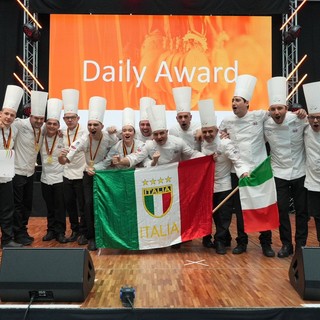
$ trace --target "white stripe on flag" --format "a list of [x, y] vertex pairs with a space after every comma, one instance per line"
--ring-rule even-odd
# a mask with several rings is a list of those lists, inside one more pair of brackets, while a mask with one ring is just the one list
[[257, 186], [253, 186], [241, 187], [240, 190], [241, 205], [243, 210], [254, 209], [262, 208], [267, 207], [277, 202], [275, 185], [274, 178], [268, 180], [262, 184]]
[[161, 216], [163, 213], [163, 204], [162, 195], [156, 195], [153, 197], [154, 203], [154, 211], [155, 209], [154, 215], [157, 216]]

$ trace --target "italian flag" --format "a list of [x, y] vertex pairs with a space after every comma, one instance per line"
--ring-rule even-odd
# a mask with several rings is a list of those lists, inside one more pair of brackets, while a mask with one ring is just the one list
[[245, 232], [255, 232], [275, 229], [279, 227], [279, 216], [277, 204], [277, 199], [275, 183], [272, 171], [270, 156], [264, 161], [258, 167], [254, 169], [250, 175], [239, 180], [239, 187], [240, 197], [243, 215]]
[[175, 244], [204, 236], [212, 233], [212, 200], [214, 177], [214, 163], [211, 155], [186, 161], [147, 168], [97, 171], [94, 177], [94, 204], [96, 243], [98, 248], [122, 248], [134, 250], [139, 250], [166, 247]]

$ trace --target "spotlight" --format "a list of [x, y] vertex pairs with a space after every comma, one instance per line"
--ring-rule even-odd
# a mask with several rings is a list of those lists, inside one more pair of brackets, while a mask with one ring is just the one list
[[297, 25], [296, 25], [289, 27], [288, 31], [287, 31], [283, 33], [283, 40], [286, 45], [290, 44], [296, 39], [300, 36], [301, 30], [302, 29], [301, 26]]
[[301, 109], [303, 109], [302, 105], [298, 103], [294, 103], [289, 107], [289, 111], [293, 112], [297, 111]]
[[131, 307], [133, 308], [134, 301], [135, 295], [135, 290], [133, 287], [129, 287], [125, 286], [126, 287], [121, 287], [120, 292], [120, 298], [124, 307]]
[[24, 105], [23, 108], [23, 116], [28, 117], [26, 118], [30, 117], [31, 113], [31, 105], [32, 104], [28, 103]]
[[23, 25], [23, 31], [26, 36], [30, 41], [35, 42], [39, 41], [40, 37], [40, 32], [34, 25], [30, 23], [27, 23]]

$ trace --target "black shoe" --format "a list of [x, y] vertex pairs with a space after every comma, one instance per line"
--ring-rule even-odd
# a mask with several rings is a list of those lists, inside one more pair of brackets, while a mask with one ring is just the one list
[[271, 246], [272, 245], [267, 244], [269, 245], [262, 245], [262, 251], [264, 255], [264, 256], [269, 257], [275, 257], [275, 253]]
[[26, 234], [24, 236], [32, 241], [34, 241], [34, 237], [30, 236], [26, 231]]
[[214, 244], [211, 240], [207, 239], [203, 239], [202, 242], [203, 247], [208, 248], [214, 248]]
[[87, 249], [90, 251], [96, 251], [97, 249], [96, 244], [94, 239], [90, 239], [89, 241], [88, 239], [88, 244]]
[[60, 233], [56, 235], [56, 241], [58, 241], [58, 242], [63, 244], [68, 242], [68, 241], [64, 234], [62, 233]]
[[14, 240], [16, 243], [21, 244], [24, 246], [31, 245], [33, 241], [30, 239], [24, 236], [18, 236], [20, 237], [16, 237]]
[[54, 232], [52, 231], [48, 231], [46, 235], [42, 238], [42, 241], [50, 241], [56, 238], [56, 236]]
[[14, 242], [16, 241], [10, 240], [12, 241], [7, 242], [9, 243], [1, 244], [1, 248], [17, 248], [22, 247], [24, 246], [20, 243]]
[[78, 238], [80, 234], [79, 233], [79, 232], [72, 231], [71, 235], [69, 235], [71, 236], [67, 238], [68, 242], [73, 242], [77, 241]]
[[280, 259], [281, 258], [289, 257], [289, 255], [293, 254], [293, 248], [292, 244], [284, 244], [280, 250], [277, 255]]
[[225, 246], [222, 242], [218, 241], [216, 243], [215, 241], [215, 246], [216, 252], [217, 254], [221, 254], [222, 255], [227, 253], [226, 247]]
[[77, 241], [78, 245], [84, 245], [88, 244], [88, 241], [86, 237], [82, 234], [83, 235], [80, 235]]
[[175, 244], [171, 246], [171, 248], [176, 249], [180, 249], [181, 247], [181, 243], [177, 243], [179, 244]]
[[246, 252], [247, 246], [246, 244], [239, 244], [233, 249], [232, 253], [235, 254], [241, 254], [245, 252]]

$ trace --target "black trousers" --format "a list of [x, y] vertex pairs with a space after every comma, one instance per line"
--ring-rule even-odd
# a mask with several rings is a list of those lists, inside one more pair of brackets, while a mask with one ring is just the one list
[[313, 191], [309, 191], [308, 189], [307, 196], [308, 212], [309, 216], [313, 217], [315, 222], [316, 229], [317, 235], [317, 239], [320, 243], [320, 192]]
[[[233, 208], [236, 214], [237, 222], [237, 236], [236, 240], [238, 244], [248, 244], [248, 236], [246, 232], [245, 234], [244, 227], [244, 223], [243, 216], [240, 199], [239, 192], [239, 191], [234, 194], [232, 198], [231, 198], [233, 202]], [[268, 245], [272, 244], [272, 232], [269, 230], [265, 231], [260, 232], [259, 240], [261, 245]], [[235, 173], [231, 173], [232, 189], [237, 188], [239, 179]]]
[[14, 206], [15, 208], [14, 213], [13, 226], [14, 236], [17, 238], [23, 236], [27, 234], [27, 227], [30, 216], [32, 211], [33, 191], [34, 175], [29, 177], [21, 175], [16, 174], [13, 179]]
[[0, 183], [0, 215], [1, 239], [1, 243], [6, 244], [13, 239], [13, 220], [14, 208], [13, 189], [13, 185], [12, 181], [5, 183]]
[[94, 217], [93, 198], [93, 176], [89, 176], [85, 171], [83, 179], [84, 197], [84, 211], [85, 219], [87, 227], [87, 234], [85, 235], [88, 240], [93, 239], [95, 239]]
[[[229, 229], [231, 223], [233, 210], [233, 203], [230, 197], [213, 215], [213, 219], [215, 224], [216, 230], [214, 237], [215, 242], [221, 242], [225, 244], [231, 240], [231, 237]], [[213, 196], [213, 208], [217, 207], [230, 193], [232, 190], [220, 192], [215, 192]]]
[[56, 184], [50, 185], [43, 183], [41, 183], [42, 194], [46, 204], [47, 210], [47, 231], [52, 231], [56, 234], [65, 234], [66, 228], [66, 214], [64, 202], [63, 185], [62, 182]]
[[304, 186], [305, 175], [302, 177], [297, 179], [291, 180], [286, 180], [278, 178], [275, 178], [276, 187], [277, 193], [277, 200], [279, 212], [280, 224], [279, 231], [282, 244], [292, 244], [292, 232], [290, 220], [289, 215], [289, 206], [290, 197], [292, 197], [294, 205], [295, 211], [296, 230], [295, 235], [295, 242], [297, 246], [305, 246], [306, 244], [308, 233], [308, 224], [307, 201], [307, 191]]
[[86, 226], [84, 212], [84, 198], [83, 183], [82, 179], [76, 179], [72, 180], [65, 177], [63, 177], [63, 187], [65, 202], [66, 209], [69, 217], [69, 221], [71, 226], [71, 230], [75, 232], [79, 232], [82, 234], [86, 234]]

